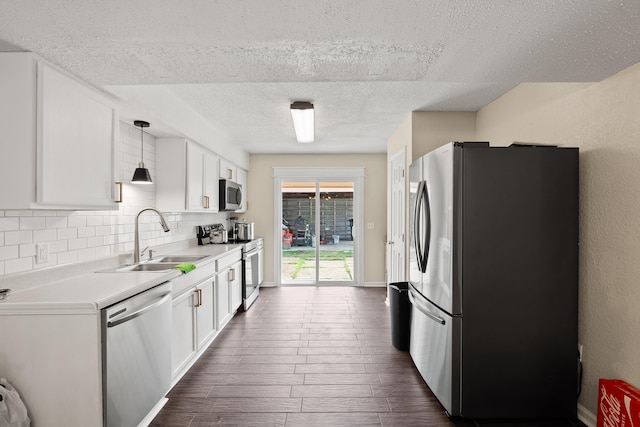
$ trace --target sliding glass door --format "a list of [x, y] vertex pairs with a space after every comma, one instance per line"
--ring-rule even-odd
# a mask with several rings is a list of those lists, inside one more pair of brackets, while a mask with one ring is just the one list
[[353, 284], [355, 279], [354, 260], [354, 208], [355, 180], [330, 181], [325, 179], [289, 180], [283, 179], [280, 184], [282, 231], [282, 244], [280, 260], [281, 284]]

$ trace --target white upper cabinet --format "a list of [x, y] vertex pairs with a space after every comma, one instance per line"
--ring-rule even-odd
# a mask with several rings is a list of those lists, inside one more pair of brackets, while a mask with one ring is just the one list
[[174, 212], [191, 211], [218, 212], [218, 156], [197, 144], [182, 138], [156, 138], [156, 198], [157, 208], [162, 211]]
[[5, 183], [0, 191], [0, 209], [116, 209], [116, 183], [115, 148], [118, 132], [118, 113], [115, 102], [100, 92], [49, 64], [34, 54], [27, 52], [0, 53], [0, 125], [3, 140], [0, 161], [0, 179]]
[[237, 180], [237, 170], [236, 165], [225, 159], [221, 158], [220, 160], [219, 179], [225, 179], [236, 182]]

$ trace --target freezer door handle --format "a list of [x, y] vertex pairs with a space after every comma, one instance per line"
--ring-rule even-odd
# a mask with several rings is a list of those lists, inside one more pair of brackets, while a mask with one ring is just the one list
[[433, 313], [427, 308], [418, 303], [417, 299], [413, 295], [413, 291], [409, 290], [408, 294], [410, 302], [411, 302], [412, 306], [416, 308], [422, 313], [431, 319], [444, 326], [446, 323], [445, 319], [442, 318]]

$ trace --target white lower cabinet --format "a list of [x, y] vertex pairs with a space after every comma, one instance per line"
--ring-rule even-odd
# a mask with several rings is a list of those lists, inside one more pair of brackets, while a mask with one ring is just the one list
[[171, 357], [172, 363], [172, 377], [174, 377], [182, 371], [196, 353], [197, 349], [195, 336], [196, 332], [196, 320], [194, 304], [195, 295], [194, 290], [190, 290], [173, 300], [172, 327], [172, 353]]
[[215, 313], [214, 282], [212, 278], [196, 287], [196, 292], [198, 300], [195, 307], [196, 309], [196, 332], [198, 348], [206, 345], [216, 332]]
[[217, 323], [218, 329], [222, 329], [229, 321], [232, 317], [229, 274], [229, 269], [227, 268], [221, 272], [220, 271], [216, 277], [216, 297], [217, 319]]
[[217, 333], [227, 324], [241, 303], [241, 250], [236, 250], [212, 263], [197, 269], [190, 273], [174, 280], [174, 290], [179, 289], [173, 300], [172, 337], [172, 374], [174, 383], [185, 373], [216, 337]]
[[238, 310], [242, 303], [242, 262], [238, 260], [238, 262], [230, 267], [230, 283], [229, 283], [231, 290], [231, 311], [234, 312]]

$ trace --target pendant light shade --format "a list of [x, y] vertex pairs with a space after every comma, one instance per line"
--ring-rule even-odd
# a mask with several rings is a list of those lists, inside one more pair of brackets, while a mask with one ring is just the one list
[[140, 127], [141, 131], [141, 160], [139, 163], [138, 168], [135, 169], [134, 174], [131, 180], [131, 183], [136, 184], [151, 184], [153, 183], [148, 169], [144, 166], [143, 158], [144, 150], [144, 134], [143, 129], [150, 126], [149, 122], [138, 120], [134, 121], [134, 126]]

